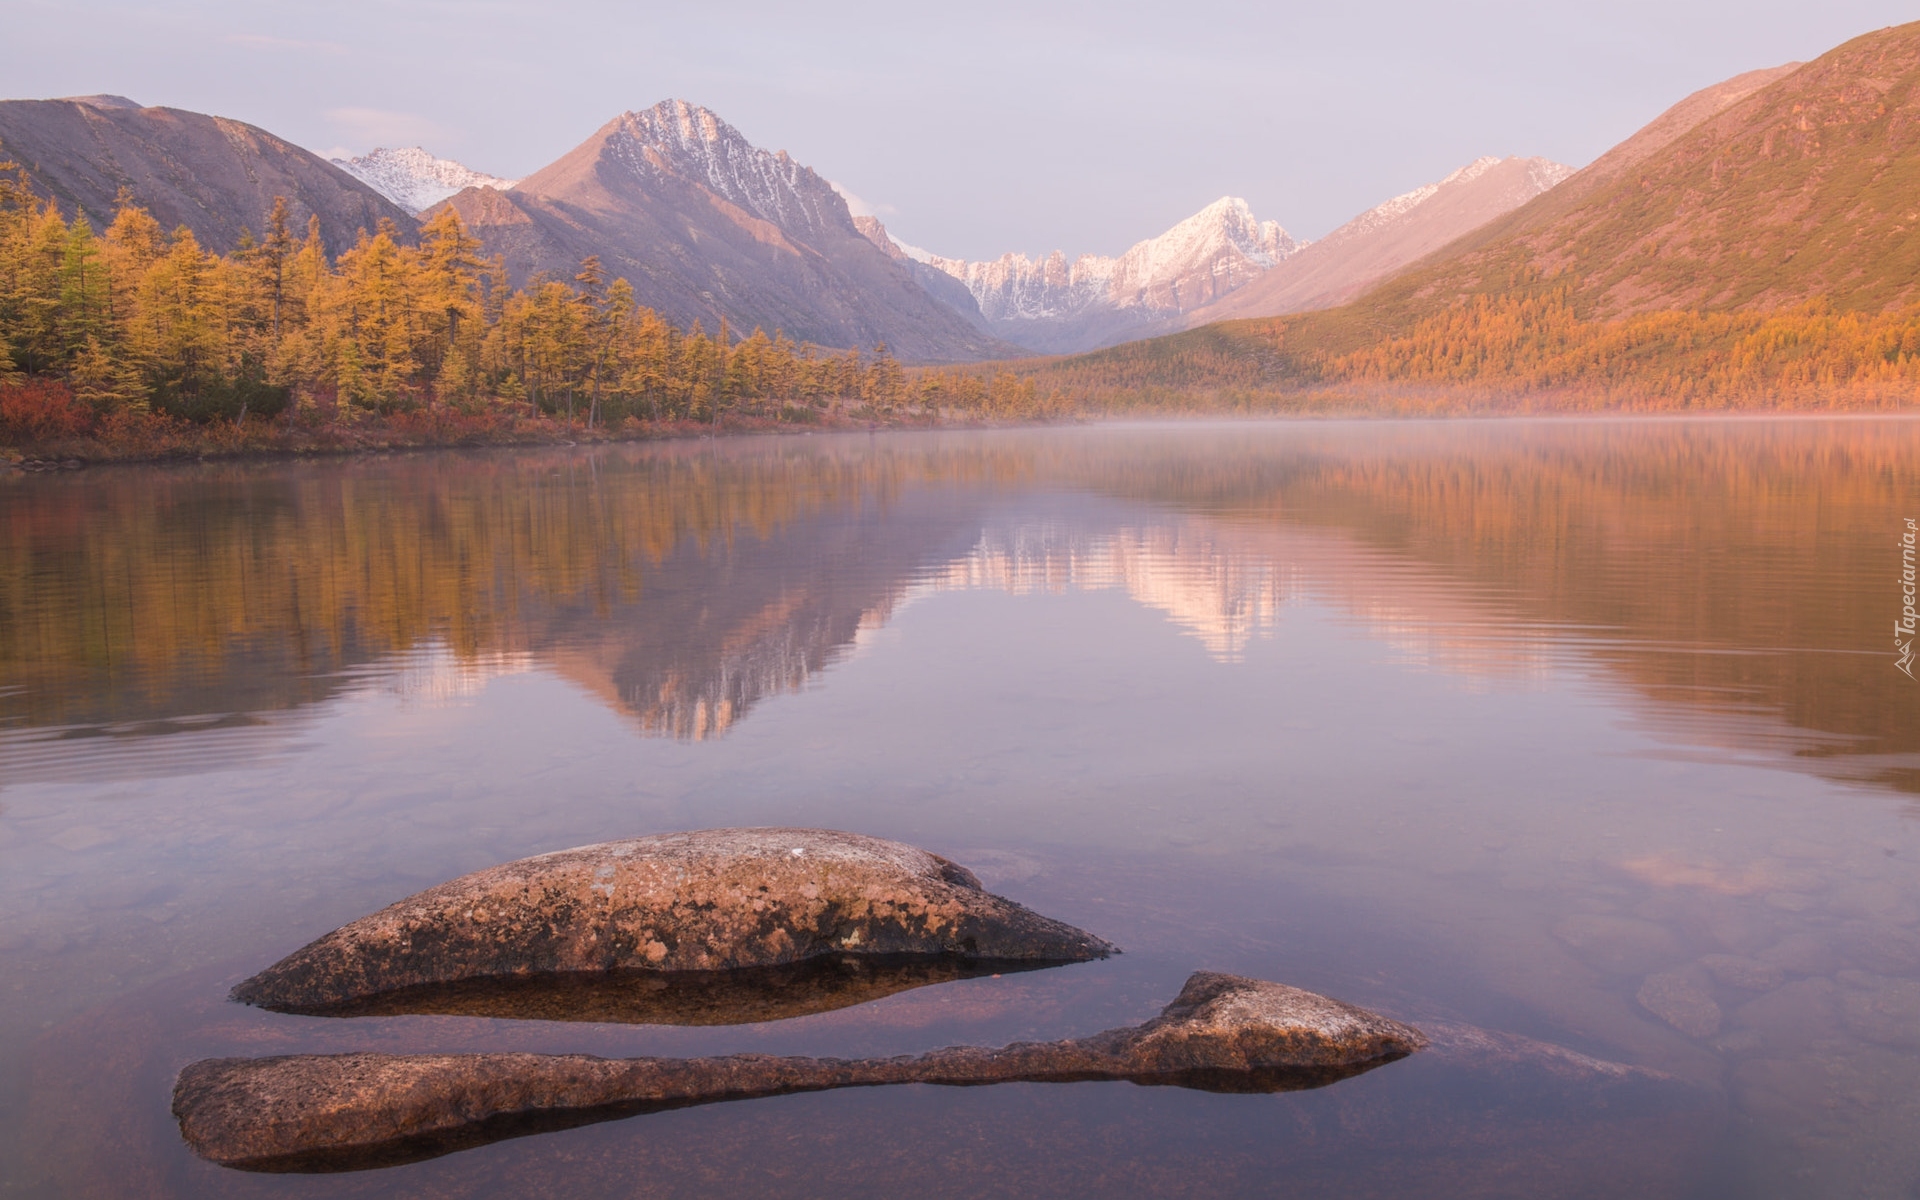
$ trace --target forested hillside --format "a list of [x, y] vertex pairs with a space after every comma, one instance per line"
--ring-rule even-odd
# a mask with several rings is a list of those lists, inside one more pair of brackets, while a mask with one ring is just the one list
[[1355, 411], [1397, 412], [1793, 409], [1881, 409], [1911, 405], [1920, 394], [1920, 305], [1882, 313], [1845, 312], [1820, 301], [1776, 312], [1663, 311], [1610, 320], [1581, 316], [1570, 286], [1526, 284], [1509, 292], [1475, 296], [1395, 329], [1361, 305], [1284, 318], [1230, 322], [1068, 359], [1036, 361], [1011, 366], [1042, 391], [1067, 395], [1083, 413]]
[[[920, 388], [884, 350], [824, 353], [775, 333], [677, 328], [634, 302], [632, 288], [587, 258], [569, 278], [540, 277], [515, 290], [450, 209], [424, 224], [414, 245], [385, 223], [336, 257], [327, 254], [315, 221], [301, 235], [288, 228], [286, 204], [277, 204], [260, 237], [245, 235], [231, 254], [210, 253], [185, 227], [168, 233], [143, 208], [123, 205], [103, 232], [32, 195], [23, 177], [0, 178], [0, 444], [91, 437], [135, 443], [183, 425], [308, 424], [425, 413], [483, 422], [492, 417], [554, 418], [586, 431], [637, 422], [714, 421], [728, 414], [799, 421], [839, 412], [885, 418], [921, 404]], [[972, 380], [936, 385], [941, 406], [1031, 408], [1022, 385]]]
[[1403, 279], [1392, 291], [1409, 299], [1473, 293], [1521, 268], [1564, 280], [1583, 316], [1619, 317], [1666, 310], [1781, 310], [1819, 299], [1848, 311], [1888, 311], [1920, 299], [1920, 21], [1858, 37], [1739, 99], [1626, 169], [1607, 172], [1596, 162], [1591, 192], [1569, 207], [1579, 188], [1519, 211], [1504, 236]]
[[1489, 408], [1657, 410], [1904, 406], [1920, 393], [1920, 22], [1860, 37], [1803, 66], [1749, 74], [1694, 95], [1568, 181], [1342, 308], [1280, 319], [1232, 322], [1058, 362], [1027, 365], [1028, 375], [1092, 408], [1464, 410]]
[[610, 274], [630, 280], [638, 300], [679, 324], [781, 327], [802, 341], [843, 348], [887, 343], [898, 355], [919, 363], [972, 362], [1014, 352], [929, 293], [859, 230], [845, 200], [822, 175], [785, 154], [757, 147], [712, 111], [679, 99], [614, 118], [571, 151], [507, 189], [469, 188], [444, 201], [507, 267], [510, 283], [521, 284], [539, 272], [567, 271], [588, 255], [601, 258]]

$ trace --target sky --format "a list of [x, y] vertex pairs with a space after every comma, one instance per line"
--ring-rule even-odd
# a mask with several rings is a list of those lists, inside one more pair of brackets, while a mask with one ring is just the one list
[[560, 156], [618, 113], [676, 96], [708, 106], [760, 147], [785, 150], [841, 187], [903, 240], [952, 257], [989, 258], [1008, 252], [1116, 253], [1228, 194], [1300, 237], [1317, 237], [1372, 205], [1436, 179], [1482, 155], [1539, 155], [1582, 166], [1691, 91], [1746, 70], [1813, 57], [1852, 37], [1914, 17], [1911, 0], [1376, 0], [1246, 3], [1224, 0], [889, 3], [614, 3], [591, 0], [335, 0], [322, 4], [267, 0], [1, 0], [0, 97], [39, 98], [104, 92], [244, 120], [322, 154], [415, 144], [495, 175], [522, 176]]

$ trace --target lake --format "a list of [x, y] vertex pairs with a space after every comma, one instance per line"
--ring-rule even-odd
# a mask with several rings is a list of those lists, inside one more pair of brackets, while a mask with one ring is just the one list
[[[1556, 420], [1206, 424], [755, 438], [602, 448], [93, 470], [0, 477], [0, 1182], [7, 1196], [1189, 1195], [1834, 1197], [1920, 1194], [1920, 685], [1896, 668], [1902, 534], [1920, 513], [1920, 420]], [[525, 855], [648, 833], [738, 825], [822, 826], [906, 841], [970, 866], [991, 889], [1121, 945], [1107, 961], [922, 986], [849, 1008], [763, 1024], [682, 1027], [427, 1016], [301, 1018], [227, 1003], [228, 988], [321, 934], [436, 882]], [[1253, 1096], [1114, 1083], [879, 1088], [720, 1103], [514, 1138], [400, 1166], [319, 1175], [229, 1171], [189, 1154], [167, 1109], [174, 1075], [200, 1057], [345, 1050], [878, 1055], [1079, 1035], [1148, 1019], [1200, 968], [1305, 986], [1498, 1052], [1423, 1053], [1319, 1090]]]

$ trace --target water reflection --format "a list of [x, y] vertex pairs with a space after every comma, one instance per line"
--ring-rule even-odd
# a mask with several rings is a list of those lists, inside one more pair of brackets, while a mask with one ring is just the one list
[[1151, 527], [1125, 526], [1108, 531], [1065, 523], [989, 528], [966, 556], [923, 575], [918, 587], [930, 592], [961, 589], [993, 589], [1016, 596], [1070, 590], [1122, 590], [1138, 604], [1165, 615], [1176, 627], [1198, 639], [1217, 663], [1240, 662], [1251, 640], [1271, 636], [1292, 594], [1287, 560], [1238, 552], [1238, 548], [1213, 536], [1203, 523], [1171, 516]]
[[[1105, 430], [1086, 436], [905, 438], [877, 449], [831, 440], [570, 455], [430, 456], [393, 463], [203, 468], [10, 481], [0, 498], [8, 535], [0, 544], [0, 761], [9, 777], [38, 778], [58, 763], [104, 757], [74, 742], [246, 727], [245, 716], [299, 708], [363, 685], [448, 701], [536, 663], [556, 669], [655, 733], [695, 740], [727, 731], [765, 697], [797, 689], [914, 597], [949, 589], [1120, 590], [1196, 637], [1217, 661], [1235, 662], [1304, 598], [1332, 603], [1407, 660], [1472, 681], [1537, 679], [1556, 661], [1598, 666], [1639, 693], [1648, 721], [1690, 744], [1785, 755], [1822, 774], [1920, 792], [1920, 727], [1879, 632], [1891, 617], [1864, 600], [1886, 590], [1888, 531], [1920, 503], [1920, 439], [1912, 422], [1849, 421], [1330, 427], [1261, 434]], [[197, 739], [215, 757], [264, 739]]]
[[[922, 1191], [1005, 1190], [1260, 1191], [1279, 1171], [1319, 1194], [1552, 1194], [1555, 1180], [1594, 1179], [1593, 1194], [1901, 1195], [1919, 1179], [1920, 856], [1920, 692], [1891, 666], [1893, 530], [1920, 506], [1920, 423], [1899, 420], [1310, 425], [1067, 430], [93, 472], [0, 483], [0, 989], [0, 1183], [58, 1193], [285, 1194], [193, 1173], [154, 1098], [193, 1056], [380, 1050], [883, 1054], [1083, 1033], [1140, 1019], [1196, 966], [1286, 980], [1421, 1023], [1464, 1022], [1670, 1073], [1704, 1097], [1683, 1120], [1573, 1089], [1551, 1106], [1517, 1083], [1422, 1062], [1254, 1108], [1196, 1096], [860, 1096], [756, 1102], [491, 1147], [330, 1194], [617, 1194], [642, 1170], [665, 1191]], [[914, 841], [976, 868], [990, 887], [1127, 945], [1124, 958], [1073, 972], [949, 981], [767, 1026], [574, 1024], [555, 1032], [476, 1015], [393, 1015], [343, 1022], [228, 1011], [224, 989], [304, 940], [417, 889], [495, 862], [613, 837], [728, 824], [818, 824]]]
[[961, 980], [1046, 969], [1061, 963], [906, 956], [823, 956], [793, 964], [710, 972], [603, 971], [520, 976], [506, 975], [410, 986], [323, 1007], [263, 1005], [276, 1011], [341, 1018], [427, 1014], [522, 1020], [694, 1026], [747, 1024], [785, 1020], [863, 1004], [904, 991]]

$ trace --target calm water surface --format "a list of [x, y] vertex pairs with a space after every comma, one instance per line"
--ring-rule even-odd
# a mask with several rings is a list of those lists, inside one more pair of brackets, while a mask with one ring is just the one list
[[[757, 440], [603, 450], [117, 470], [0, 480], [0, 1192], [23, 1196], [1234, 1195], [1920, 1197], [1920, 687], [1893, 668], [1901, 528], [1920, 513], [1920, 421], [1797, 421], [1215, 425]], [[993, 889], [1122, 944], [1113, 961], [935, 986], [792, 1022], [697, 1029], [424, 1017], [326, 1021], [225, 1004], [229, 986], [336, 925], [451, 876], [533, 853], [657, 831], [769, 823], [843, 828], [919, 844], [972, 866]], [[795, 1052], [852, 1055], [1080, 1034], [1148, 1018], [1200, 967], [1296, 983], [1410, 1020], [1534, 1039], [1518, 1068], [1428, 1053], [1316, 1092], [1241, 1097], [1118, 1084], [878, 1089], [721, 1104], [522, 1138], [387, 1170], [304, 1176], [225, 1171], [186, 1153], [166, 1111], [173, 1075], [197, 1057], [315, 1050], [529, 1049], [613, 1054]], [[1622, 1091], [1591, 1060], [1656, 1070]]]

